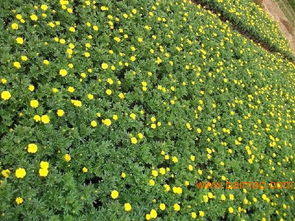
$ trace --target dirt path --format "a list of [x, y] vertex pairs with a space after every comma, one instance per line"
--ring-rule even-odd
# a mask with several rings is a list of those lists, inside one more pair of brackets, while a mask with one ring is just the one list
[[272, 0], [263, 0], [262, 3], [261, 3], [266, 12], [279, 24], [279, 27], [281, 31], [285, 37], [290, 43], [291, 49], [293, 52], [294, 57], [295, 55], [295, 29], [291, 24], [287, 18], [284, 13], [276, 2]]

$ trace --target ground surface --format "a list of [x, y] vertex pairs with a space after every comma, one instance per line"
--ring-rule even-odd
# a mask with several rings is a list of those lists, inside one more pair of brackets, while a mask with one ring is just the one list
[[291, 22], [286, 16], [279, 6], [278, 3], [272, 0], [263, 0], [262, 3], [261, 3], [266, 12], [268, 12], [274, 20], [278, 22], [280, 29], [286, 38], [290, 43], [290, 45], [294, 55], [295, 55], [295, 31], [294, 27]]

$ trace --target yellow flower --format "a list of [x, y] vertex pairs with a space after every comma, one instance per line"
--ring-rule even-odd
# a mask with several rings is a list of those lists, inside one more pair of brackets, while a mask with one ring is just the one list
[[164, 175], [166, 173], [166, 169], [162, 167], [159, 169], [160, 174]]
[[193, 213], [192, 211], [191, 216], [193, 219], [196, 219], [197, 215], [194, 211]]
[[23, 44], [24, 43], [24, 39], [21, 37], [17, 37], [16, 40], [17, 44]]
[[110, 126], [112, 124], [110, 119], [105, 119], [101, 121], [103, 122], [102, 123], [107, 126]]
[[71, 100], [71, 102], [74, 106], [79, 107], [83, 106], [82, 105], [82, 102], [78, 100]]
[[5, 178], [9, 177], [10, 173], [10, 170], [8, 169], [4, 170], [2, 170], [1, 173]]
[[44, 169], [48, 169], [49, 167], [49, 163], [46, 161], [41, 161], [39, 165], [40, 167], [40, 168]]
[[13, 30], [17, 30], [19, 27], [17, 23], [13, 23], [12, 22], [11, 27]]
[[173, 156], [172, 159], [173, 162], [176, 163], [178, 162], [178, 158], [175, 156]]
[[98, 26], [94, 25], [93, 28], [94, 31], [98, 31], [99, 30]]
[[38, 17], [34, 14], [33, 13], [30, 17], [31, 20], [33, 21], [37, 21], [38, 19]]
[[117, 115], [113, 115], [113, 117], [111, 117], [115, 120], [118, 120], [118, 116]]
[[21, 64], [18, 62], [13, 62], [13, 66], [18, 69], [22, 68], [21, 67]]
[[23, 203], [24, 202], [23, 198], [19, 197], [18, 196], [15, 200], [16, 204], [19, 205]]
[[90, 94], [87, 94], [87, 98], [90, 100], [93, 100], [94, 99], [94, 95]]
[[233, 194], [229, 194], [229, 196], [230, 200], [234, 200], [234, 195]]
[[203, 202], [207, 203], [208, 201], [209, 200], [207, 195], [203, 195]]
[[229, 213], [234, 213], [234, 209], [231, 207], [228, 208]]
[[70, 27], [69, 30], [71, 32], [75, 32], [76, 31], [74, 27]]
[[162, 211], [166, 209], [166, 205], [163, 203], [162, 202], [159, 206], [160, 210], [162, 210]]
[[111, 95], [112, 94], [112, 90], [108, 89], [107, 88], [106, 93], [107, 95]]
[[150, 187], [151, 186], [154, 186], [155, 185], [155, 181], [152, 179], [150, 179], [148, 183]]
[[109, 67], [107, 63], [102, 63], [101, 66], [101, 68], [105, 70], [106, 69]]
[[101, 6], [101, 10], [103, 11], [107, 11], [109, 8], [106, 6]]
[[38, 146], [36, 144], [32, 143], [28, 145], [27, 150], [29, 153], [36, 153], [38, 149]]
[[156, 170], [152, 170], [152, 176], [157, 177], [158, 175], [158, 171]]
[[177, 203], [173, 205], [174, 212], [175, 211], [180, 211], [180, 207], [181, 208], [179, 204], [177, 204]]
[[132, 210], [132, 207], [130, 203], [124, 203], [124, 209], [127, 213], [128, 212]]
[[203, 211], [199, 211], [199, 216], [204, 217], [205, 216], [205, 212]]
[[123, 93], [121, 93], [118, 95], [120, 99], [124, 99], [125, 97]]
[[71, 156], [69, 154], [65, 154], [64, 156], [64, 160], [68, 162], [71, 160]]
[[126, 178], [126, 173], [122, 172], [121, 175], [122, 178]]
[[39, 122], [41, 119], [42, 118], [38, 115], [34, 115], [33, 119], [37, 122]]
[[22, 56], [21, 57], [22, 62], [23, 61], [27, 61], [28, 59], [28, 57], [24, 55]]
[[36, 108], [40, 105], [39, 104], [38, 100], [31, 100], [30, 102], [30, 106], [34, 108]]
[[48, 65], [49, 65], [50, 62], [47, 60], [43, 60], [43, 64]]
[[130, 139], [132, 144], [137, 144], [138, 141], [136, 137], [133, 137]]
[[84, 167], [83, 166], [82, 171], [83, 173], [87, 173], [88, 172], [88, 168]]
[[39, 176], [42, 177], [46, 177], [48, 174], [48, 169], [40, 168], [39, 171]]
[[220, 198], [222, 199], [220, 200], [224, 200], [222, 201], [226, 200], [226, 197], [223, 193]]
[[50, 121], [50, 119], [48, 115], [42, 115], [41, 118], [41, 122], [45, 124], [48, 124]]
[[113, 84], [113, 80], [110, 78], [108, 78], [107, 81], [111, 86]]
[[157, 218], [157, 211], [154, 209], [153, 208], [150, 212], [151, 219], [152, 218], [154, 219]]
[[207, 194], [210, 199], [214, 198], [214, 194], [213, 196], [212, 192], [210, 192]]
[[136, 119], [136, 115], [133, 113], [131, 113], [130, 115], [130, 119], [131, 117], [134, 121]]
[[130, 59], [130, 60], [134, 62], [136, 59], [136, 57], [135, 56], [131, 56]]
[[11, 97], [11, 95], [9, 91], [5, 91], [1, 92], [1, 98], [4, 100], [9, 100]]
[[43, 4], [42, 6], [41, 4], [41, 8], [44, 12], [45, 11], [48, 9], [48, 6]]
[[73, 93], [75, 90], [75, 88], [71, 86], [69, 87], [68, 87], [67, 91], [71, 93]]
[[60, 69], [59, 74], [63, 77], [64, 77], [68, 74], [67, 70], [63, 69]]
[[151, 218], [150, 214], [146, 214], [146, 217], [145, 215], [146, 220], [150, 220]]
[[65, 113], [62, 109], [58, 109], [57, 112], [56, 112], [59, 117], [60, 117], [64, 116], [64, 112]]
[[97, 125], [97, 123], [94, 119], [92, 122], [91, 120], [91, 125], [92, 127], [96, 127]]
[[15, 175], [16, 177], [22, 179], [20, 178], [24, 178], [26, 175], [26, 170], [23, 168], [18, 168], [17, 170], [16, 168]]
[[139, 37], [141, 38], [137, 38], [138, 42], [141, 42], [139, 43], [143, 42], [143, 38]]
[[117, 199], [119, 195], [119, 192], [117, 190], [113, 190], [111, 193], [111, 198], [113, 199]]

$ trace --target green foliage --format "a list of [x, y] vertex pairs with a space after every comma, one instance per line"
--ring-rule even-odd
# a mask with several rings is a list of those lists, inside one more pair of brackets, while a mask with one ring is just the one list
[[200, 2], [208, 5], [218, 12], [222, 13], [223, 16], [234, 24], [241, 28], [244, 31], [253, 36], [260, 41], [268, 45], [270, 49], [274, 50], [281, 53], [290, 59], [294, 59], [288, 42], [283, 36], [279, 28], [277, 23], [273, 21], [265, 11], [251, 0], [196, 0], [196, 2]]
[[198, 190], [194, 183], [201, 181], [291, 181], [294, 176], [294, 127], [295, 119], [294, 64], [286, 61], [278, 54], [270, 54], [231, 29], [227, 23], [223, 23], [217, 16], [189, 2], [177, 0], [147, 1], [130, 0], [122, 1], [45, 1], [39, 4], [32, 0], [24, 1], [1, 1], [0, 23], [2, 27], [0, 34], [1, 57], [0, 114], [0, 172], [0, 215], [2, 220], [139, 220], [156, 218], [162, 220], [186, 220], [203, 217], [209, 220], [234, 220], [238, 217], [247, 220], [275, 219], [292, 217], [294, 213], [294, 190], [278, 189], [250, 190]]

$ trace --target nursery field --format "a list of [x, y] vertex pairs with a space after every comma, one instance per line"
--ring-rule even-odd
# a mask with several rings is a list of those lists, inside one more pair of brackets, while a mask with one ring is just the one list
[[214, 10], [228, 20], [234, 25], [238, 27], [245, 33], [264, 44], [273, 51], [278, 52], [294, 60], [288, 41], [285, 39], [280, 31], [278, 24], [271, 19], [267, 13], [252, 0], [230, 0], [226, 1], [220, 0], [193, 0], [196, 2], [204, 4], [211, 9]]
[[[218, 15], [188, 0], [126, 0], [122, 1], [62, 0], [41, 1], [5, 0], [0, 3], [0, 220], [86, 220], [118, 220], [122, 221], [153, 220], [183, 221], [190, 220], [257, 220], [261, 221], [278, 220], [295, 220], [294, 195], [295, 95], [295, 64], [284, 58], [291, 53], [287, 43], [273, 22], [254, 5], [245, 0], [235, 1], [201, 1], [232, 16], [237, 25], [278, 49], [281, 53], [271, 53], [234, 30], [229, 22], [223, 22]], [[219, 183], [227, 185], [206, 185], [202, 187], [202, 183]], [[237, 185], [246, 181], [253, 186]], [[254, 18], [262, 21], [251, 25]], [[267, 184], [253, 188], [258, 182]]]

